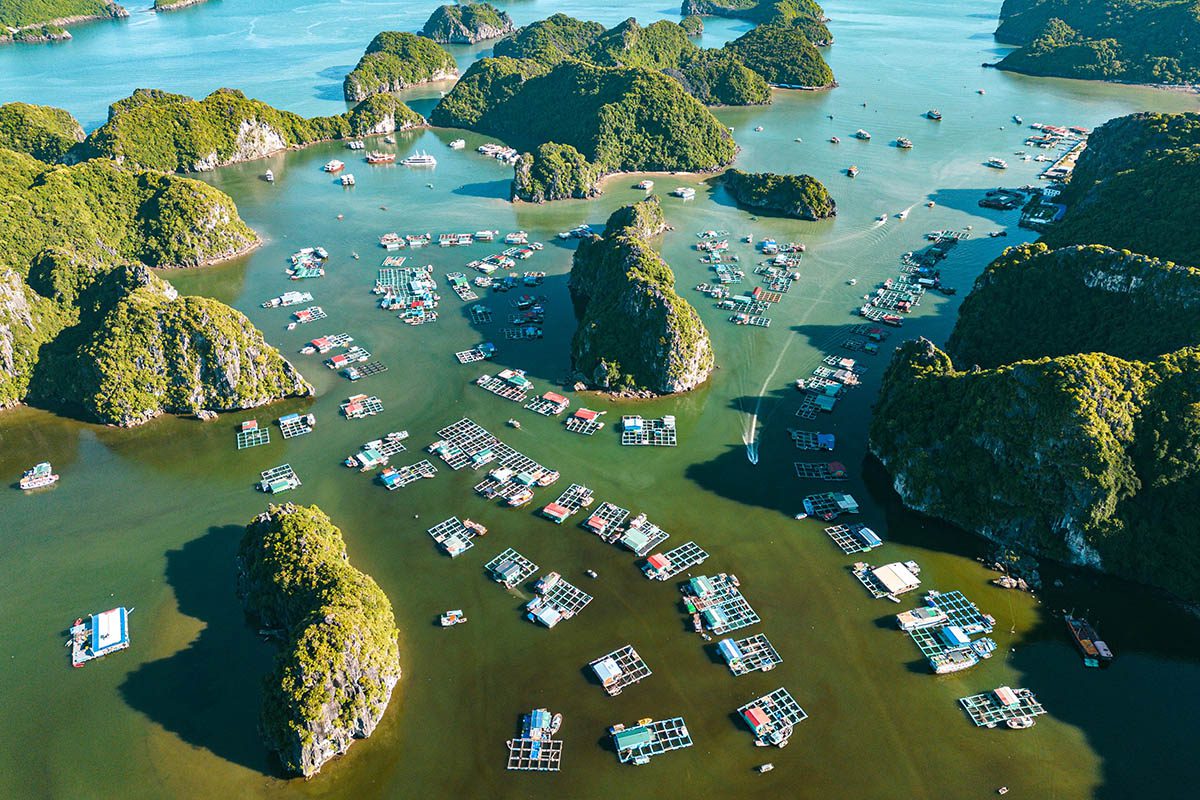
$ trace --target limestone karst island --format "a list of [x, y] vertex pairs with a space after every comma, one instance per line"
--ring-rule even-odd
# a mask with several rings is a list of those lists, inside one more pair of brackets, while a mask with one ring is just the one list
[[1193, 798], [1200, 673], [1200, 7], [1192, 0], [983, 0], [970, 4], [860, 0], [631, 0], [621, 3], [483, 0], [0, 0], [0, 633], [8, 644], [0, 703], [0, 797], [291, 800], [785, 798]]

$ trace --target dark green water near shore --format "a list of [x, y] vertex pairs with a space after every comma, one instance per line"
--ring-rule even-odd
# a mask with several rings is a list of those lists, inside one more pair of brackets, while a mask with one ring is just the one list
[[[398, 154], [427, 149], [440, 160], [433, 172], [366, 167], [334, 143], [223, 170], [205, 178], [232, 195], [265, 246], [237, 263], [167, 276], [181, 291], [214, 296], [244, 310], [317, 387], [318, 397], [202, 422], [167, 417], [130, 432], [83, 424], [29, 408], [0, 414], [0, 476], [11, 482], [32, 462], [50, 458], [63, 480], [42, 494], [0, 491], [0, 637], [8, 644], [1, 701], [0, 795], [12, 797], [479, 797], [671, 797], [690, 791], [718, 797], [984, 797], [1006, 784], [1014, 797], [1191, 797], [1188, 744], [1199, 733], [1200, 623], [1154, 592], [1105, 577], [1045, 567], [1065, 584], [1037, 598], [996, 589], [976, 560], [986, 543], [902, 509], [865, 447], [865, 426], [887, 356], [868, 357], [865, 383], [818, 426], [835, 432], [866, 521], [888, 541], [872, 562], [916, 559], [928, 588], [961, 589], [997, 619], [997, 656], [964, 674], [933, 677], [889, 617], [903, 607], [868, 599], [816, 522], [792, 520], [803, 495], [826, 488], [794, 477], [791, 462], [805, 459], [787, 440], [799, 397], [789, 384], [833, 351], [863, 292], [896, 271], [899, 256], [930, 230], [973, 225], [975, 233], [944, 265], [958, 297], [928, 297], [889, 343], [919, 334], [944, 342], [962, 296], [984, 264], [1024, 236], [1012, 215], [978, 209], [977, 197], [1002, 177], [980, 165], [990, 155], [1008, 158], [1007, 186], [1034, 181], [1035, 165], [1015, 158], [1023, 136], [1009, 118], [1090, 126], [1132, 110], [1196, 108], [1194, 97], [1142, 89], [1023, 78], [977, 68], [999, 52], [989, 37], [998, 3], [986, 3], [975, 16], [926, 1], [889, 13], [868, 2], [830, 2], [836, 44], [827, 53], [842, 88], [823, 94], [778, 93], [772, 107], [717, 112], [736, 131], [742, 170], [807, 171], [826, 182], [839, 205], [836, 221], [816, 223], [755, 219], [700, 181], [654, 175], [659, 191], [693, 184], [697, 200], [663, 199], [670, 225], [661, 249], [712, 333], [719, 367], [710, 384], [687, 396], [632, 404], [570, 394], [574, 405], [679, 418], [678, 449], [621, 448], [611, 426], [589, 440], [478, 389], [471, 383], [483, 370], [455, 363], [451, 354], [488, 338], [501, 346], [495, 365], [525, 368], [538, 389], [553, 389], [566, 375], [573, 322], [565, 283], [572, 253], [553, 234], [583, 222], [602, 223], [612, 209], [642, 196], [616, 177], [597, 201], [530, 207], [506, 202], [510, 170], [473, 152], [483, 138], [468, 134], [465, 152], [444, 147], [459, 131], [426, 131], [399, 137]], [[353, 563], [375, 577], [393, 601], [402, 635], [403, 678], [378, 732], [309, 783], [279, 779], [255, 732], [261, 680], [273, 653], [244, 622], [233, 592], [232, 560], [243, 526], [267, 501], [252, 488], [259, 471], [287, 461], [305, 482], [286, 499], [320, 505], [344, 531]], [[775, 671], [735, 678], [688, 628], [674, 585], [646, 582], [627, 554], [580, 530], [488, 504], [470, 491], [479, 476], [440, 469], [438, 477], [390, 494], [339, 462], [364, 441], [403, 427], [413, 435], [398, 464], [417, 462], [437, 429], [466, 415], [603, 499], [645, 513], [672, 534], [669, 546], [694, 539], [712, 555], [702, 570], [736, 572], [765, 632], [785, 660]], [[447, 290], [439, 322], [413, 330], [373, 305], [380, 233], [522, 228], [547, 245], [525, 268], [547, 271], [547, 338], [533, 343], [505, 343], [496, 324], [477, 329]], [[692, 247], [695, 231], [712, 228], [808, 243], [802, 278], [763, 331], [736, 327], [691, 288], [708, 276]], [[521, 618], [525, 592], [507, 592], [484, 576], [482, 564], [509, 545], [568, 577], [597, 598], [578, 618], [546, 632]], [[558, 776], [506, 773], [504, 746], [523, 712], [537, 705], [564, 712], [565, 767]], [[132, 650], [71, 671], [58, 634], [76, 615], [120, 603], [135, 607]], [[604, 733], [610, 723], [684, 715], [696, 745], [637, 769], [618, 764]], [[956, 699], [1004, 684], [1032, 688], [1051, 712], [1030, 731], [975, 730], [961, 714]], [[306, 284], [330, 319], [286, 332], [287, 311], [259, 309], [259, 302], [296, 286], [282, 274], [287, 254], [312, 243], [332, 252], [328, 276]], [[732, 714], [739, 705], [782, 685], [810, 714], [784, 751], [759, 750]], [[347, 330], [391, 370], [354, 386], [296, 350], [310, 337]], [[1084, 671], [1056, 615], [1063, 608], [1089, 609], [1119, 657], [1107, 671]], [[609, 699], [584, 671], [589, 660], [632, 643], [655, 671], [647, 681]], [[294, 409], [317, 413], [313, 435], [236, 453], [233, 426], [245, 418], [265, 422]], [[330, 110], [310, 97], [321, 77], [282, 47], [272, 102], [312, 114]], [[162, 85], [199, 93], [233, 83], [262, 53], [173, 68]], [[424, 529], [451, 515], [477, 519], [492, 532], [454, 562], [437, 552]], [[236, 38], [242, 9], [229, 2], [186, 11], [185, 25], [148, 34]], [[83, 73], [36, 99], [66, 106], [118, 99]], [[407, 254], [441, 276], [490, 251], [478, 246]], [[369, 421], [343, 421], [336, 406], [357, 390], [379, 395], [387, 410]], [[359, 184], [344, 191], [319, 170], [333, 156], [347, 161]], [[652, 4], [631, 4], [598, 17], [611, 24], [630, 14], [646, 21], [668, 13]], [[435, 616], [447, 607], [467, 610], [469, 625], [442, 631]], [[547, 15], [551, 3], [511, 4], [522, 21]], [[428, 8], [396, 4], [408, 18], [425, 18]], [[898, 135], [914, 139], [912, 152], [887, 146]], [[869, 145], [848, 138], [860, 126], [875, 134]], [[920, 118], [933, 105], [946, 114], [940, 125]], [[315, 5], [324, 20], [342, 13], [330, 2]], [[485, 298], [501, 317], [510, 296]], [[863, 170], [853, 182], [839, 173], [853, 162]], [[752, 767], [770, 759], [777, 769], [761, 776]], [[104, 43], [101, 26], [77, 37]], [[353, 42], [355, 55], [381, 22]], [[709, 26], [735, 35], [740, 22]], [[1007, 240], [981, 235], [1008, 227]]]

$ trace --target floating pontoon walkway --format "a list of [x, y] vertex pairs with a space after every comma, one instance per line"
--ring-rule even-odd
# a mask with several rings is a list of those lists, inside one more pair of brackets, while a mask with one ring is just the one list
[[272, 494], [276, 494], [296, 488], [301, 485], [301, 481], [288, 463], [260, 472], [262, 480], [259, 486], [262, 490]]
[[389, 467], [379, 474], [380, 480], [389, 491], [404, 487], [422, 479], [436, 477], [437, 468], [427, 460], [423, 460], [414, 464], [397, 468]]
[[666, 581], [707, 560], [708, 554], [693, 541], [689, 541], [680, 546], [666, 552], [651, 556], [643, 563], [641, 568], [646, 577], [652, 580]]
[[757, 634], [740, 640], [724, 639], [718, 642], [718, 650], [725, 660], [731, 672], [737, 677], [756, 671], [769, 671], [782, 662], [781, 657], [764, 634]]
[[472, 540], [477, 536], [477, 531], [467, 526], [456, 517], [452, 517], [428, 529], [428, 533], [434, 540], [452, 559], [475, 546]]
[[305, 324], [328, 318], [321, 306], [311, 306], [307, 308], [293, 312], [293, 318], [296, 324]]
[[472, 348], [468, 350], [456, 352], [455, 357], [460, 364], [465, 364], [474, 363], [485, 360], [488, 357], [478, 348]]
[[260, 428], [256, 427], [247, 429], [239, 430], [236, 435], [237, 449], [241, 450], [270, 443], [270, 433], [268, 428]]
[[280, 418], [278, 422], [282, 435], [286, 439], [308, 434], [314, 430], [315, 419], [312, 414], [302, 416], [298, 414], [293, 413]]
[[786, 689], [781, 687], [740, 707], [738, 711], [754, 733], [759, 744], [785, 747], [796, 725], [804, 720], [808, 716]]
[[615, 725], [612, 729], [612, 737], [620, 762], [641, 765], [648, 763], [652, 757], [674, 750], [689, 747], [693, 744], [683, 717], [670, 718], [628, 728], [622, 725]]
[[[1025, 718], [1029, 719], [1047, 712], [1029, 689], [1010, 689], [1005, 686], [993, 691], [962, 698], [958, 701], [976, 726], [993, 728], [1001, 724], [1006, 724], [1011, 720]], [[1007, 704], [1001, 701], [1001, 697], [1013, 701]]]
[[565, 398], [559, 395], [552, 393], [548, 393], [540, 397], [536, 398], [525, 405], [525, 408], [543, 416], [551, 417], [556, 416], [566, 411], [569, 405], [569, 401]]
[[641, 426], [635, 429], [623, 429], [621, 433], [621, 444], [628, 446], [664, 446], [673, 447], [677, 445], [677, 431], [673, 422], [669, 423], [662, 419], [643, 419]]
[[803, 504], [806, 513], [810, 516], [826, 521], [830, 521], [843, 514], [858, 514], [859, 506], [853, 497], [849, 494], [836, 492], [825, 492], [804, 497]]
[[630, 511], [609, 502], [604, 502], [585, 520], [580, 524], [588, 531], [595, 534], [605, 541], [611, 543], [621, 536], [620, 527], [629, 516]]
[[406, 451], [406, 447], [403, 443], [403, 439], [407, 437], [407, 432], [397, 432], [402, 435], [394, 436], [390, 434], [379, 441], [375, 448], [383, 456], [390, 457]]
[[759, 623], [761, 619], [741, 593], [736, 576], [721, 573], [715, 576], [702, 576], [691, 579], [685, 587], [693, 595], [685, 601], [689, 612], [699, 614], [702, 624], [714, 633], [723, 634]]
[[646, 663], [632, 645], [627, 645], [589, 663], [591, 668], [600, 680], [603, 687], [610, 696], [620, 695], [622, 690], [639, 682], [650, 676], [652, 672]]
[[852, 524], [827, 527], [823, 530], [846, 555], [865, 552], [882, 545], [882, 541], [870, 528], [860, 524]]
[[539, 569], [538, 565], [512, 548], [508, 548], [485, 564], [485, 569], [494, 580], [510, 588], [514, 588], [528, 579]]

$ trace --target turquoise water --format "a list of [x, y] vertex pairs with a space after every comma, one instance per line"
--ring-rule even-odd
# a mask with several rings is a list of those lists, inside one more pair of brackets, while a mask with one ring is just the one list
[[[973, 225], [975, 233], [944, 265], [959, 296], [927, 298], [896, 335], [945, 339], [972, 278], [1007, 245], [1025, 239], [1013, 215], [978, 209], [977, 197], [1001, 178], [981, 165], [991, 155], [1009, 159], [1006, 185], [1034, 181], [1034, 166], [1014, 158], [1023, 137], [1010, 118], [1090, 126], [1132, 110], [1196, 108], [1194, 97], [1143, 89], [1024, 78], [977, 68], [1000, 52], [990, 38], [998, 3], [983, 3], [973, 15], [923, 1], [891, 13], [864, 1], [828, 4], [837, 43], [827, 53], [842, 88], [823, 94], [778, 93], [772, 107], [717, 111], [736, 132], [740, 168], [809, 172], [826, 182], [840, 207], [837, 220], [820, 223], [755, 219], [699, 180], [654, 176], [659, 190], [696, 185], [696, 201], [663, 200], [673, 231], [662, 238], [663, 252], [711, 331], [720, 368], [709, 384], [690, 395], [628, 405], [568, 392], [574, 405], [678, 417], [682, 443], [674, 450], [620, 448], [611, 427], [586, 440], [472, 386], [481, 369], [456, 364], [450, 354], [487, 338], [501, 345], [495, 365], [524, 368], [542, 391], [566, 377], [572, 320], [565, 283], [572, 251], [552, 236], [636, 199], [635, 178], [615, 177], [598, 200], [534, 207], [506, 202], [510, 170], [473, 152], [483, 137], [438, 129], [401, 135], [395, 151], [430, 150], [440, 162], [433, 172], [368, 167], [333, 143], [204, 176], [232, 196], [265, 245], [245, 258], [218, 267], [166, 275], [183, 291], [211, 295], [242, 309], [317, 387], [317, 397], [203, 423], [170, 417], [129, 432], [88, 425], [25, 408], [0, 415], [0, 474], [13, 481], [24, 466], [48, 457], [64, 480], [35, 496], [1, 492], [0, 637], [9, 644], [1, 704], [0, 795], [17, 797], [310, 796], [678, 796], [682, 788], [715, 796], [982, 797], [1007, 784], [1015, 797], [1188, 797], [1192, 784], [1180, 747], [1198, 734], [1195, 717], [1163, 709], [1195, 707], [1200, 647], [1198, 624], [1150, 591], [1062, 570], [1063, 587], [1037, 599], [988, 586], [978, 540], [903, 511], [865, 454], [864, 427], [887, 355], [867, 359], [866, 384], [814, 427], [835, 431], [866, 521], [889, 541], [871, 560], [917, 559], [928, 587], [963, 590], [997, 618], [998, 656], [969, 672], [934, 678], [888, 618], [902, 607], [867, 599], [816, 522], [792, 520], [802, 495], [826, 488], [793, 478], [787, 427], [804, 427], [790, 383], [834, 349], [860, 298], [932, 229]], [[373, 575], [392, 599], [402, 633], [403, 678], [379, 731], [309, 783], [279, 780], [254, 731], [260, 681], [272, 654], [245, 624], [233, 593], [232, 557], [243, 525], [266, 501], [251, 488], [259, 471], [287, 461], [305, 482], [289, 499], [321, 505], [344, 530], [353, 563]], [[132, 87], [150, 85], [195, 94], [227, 85], [307, 115], [341, 110], [340, 79], [379, 27], [417, 28], [431, 9], [406, 3], [245, 5], [225, 0], [176, 14], [82, 27], [66, 47], [0, 49], [0, 96], [65, 106], [91, 126]], [[672, 586], [645, 581], [627, 555], [579, 530], [487, 504], [470, 491], [478, 476], [440, 470], [437, 478], [390, 494], [339, 462], [362, 442], [401, 427], [413, 434], [399, 465], [417, 461], [439, 427], [468, 415], [541, 462], [666, 528], [674, 545], [693, 539], [712, 554], [704, 570], [736, 572], [768, 635], [785, 660], [777, 670], [734, 679], [689, 629]], [[547, 338], [535, 343], [505, 343], [495, 325], [475, 329], [448, 291], [437, 324], [411, 329], [372, 305], [380, 233], [522, 228], [548, 245], [526, 265], [549, 273]], [[692, 248], [693, 232], [709, 228], [808, 243], [802, 278], [763, 331], [736, 327], [690, 288], [707, 277]], [[509, 545], [596, 595], [581, 617], [546, 632], [520, 618], [526, 593], [507, 593], [482, 575], [482, 564]], [[135, 606], [132, 650], [77, 671], [68, 669], [59, 631], [77, 615], [118, 603]], [[505, 773], [503, 744], [531, 706], [564, 712], [565, 770], [556, 776]], [[638, 769], [618, 765], [603, 733], [612, 722], [683, 714], [697, 745]], [[1030, 732], [976, 730], [961, 716], [956, 698], [1006, 684], [1034, 688], [1051, 712]], [[287, 253], [311, 243], [330, 249], [329, 275], [304, 285], [331, 318], [286, 332], [287, 311], [259, 309], [259, 302], [293, 287], [282, 272]], [[810, 714], [785, 751], [759, 751], [731, 713], [741, 704], [782, 684]], [[313, 335], [347, 331], [391, 369], [354, 387], [296, 350]], [[1053, 612], [1089, 608], [1119, 658], [1105, 673], [1083, 671]], [[656, 674], [614, 699], [586, 679], [586, 663], [628, 642], [638, 648]], [[234, 424], [306, 408], [319, 417], [314, 435], [235, 453]], [[453, 514], [482, 521], [492, 533], [454, 562], [436, 552], [424, 529]], [[673, 13], [652, 3], [606, 8], [529, 1], [508, 6], [519, 22], [562, 10], [612, 23], [634, 13], [644, 21]], [[440, 275], [490, 251], [479, 246], [408, 254]], [[336, 405], [358, 390], [380, 395], [387, 410], [369, 421], [340, 420]], [[319, 170], [333, 156], [347, 161], [359, 184], [344, 191]], [[437, 613], [463, 607], [471, 623], [448, 631], [435, 627]], [[745, 29], [741, 22], [711, 22], [712, 44]], [[414, 104], [427, 112], [437, 91], [414, 92]], [[901, 134], [915, 140], [912, 152], [887, 146]], [[933, 105], [946, 114], [940, 125], [919, 116]], [[860, 126], [875, 134], [870, 144], [848, 138]], [[469, 148], [453, 153], [444, 144], [463, 134]], [[853, 182], [840, 173], [853, 162], [863, 171]], [[770, 759], [777, 769], [761, 776], [751, 768]], [[486, 298], [501, 317], [509, 298]], [[464, 62], [487, 48], [462, 48]], [[1005, 227], [1007, 240], [981, 235]]]

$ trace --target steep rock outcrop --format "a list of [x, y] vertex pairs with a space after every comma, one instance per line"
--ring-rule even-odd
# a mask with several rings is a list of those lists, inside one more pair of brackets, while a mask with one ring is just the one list
[[382, 717], [401, 674], [395, 619], [389, 600], [373, 579], [350, 565], [341, 533], [318, 507], [272, 506], [248, 524], [237, 555], [237, 593], [255, 626], [279, 631], [283, 642], [273, 671], [266, 679], [260, 729], [267, 747], [276, 752], [288, 773], [308, 777], [317, 773], [327, 761], [346, 752], [356, 739], [370, 737]]
[[512, 199], [529, 202], [542, 203], [548, 201], [572, 198], [583, 199], [599, 195], [600, 170], [570, 145], [561, 145], [551, 142], [540, 146], [532, 153], [525, 153], [515, 167], [515, 175], [512, 187]]
[[691, 390], [706, 381], [715, 364], [709, 335], [694, 308], [675, 292], [673, 271], [647, 241], [665, 230], [665, 222], [658, 199], [654, 197], [618, 210], [610, 217], [603, 236], [582, 240], [575, 255], [568, 283], [579, 324], [572, 342], [572, 366], [590, 385], [610, 391], [667, 394]]
[[53, 359], [37, 391], [78, 404], [90, 418], [124, 427], [139, 425], [163, 413], [195, 413], [200, 410], [227, 411], [259, 407], [284, 397], [309, 395], [313, 391], [291, 364], [272, 348], [243, 314], [213, 299], [179, 296], [171, 286], [140, 266], [111, 272], [103, 280], [122, 284], [115, 302], [81, 322], [86, 329], [73, 333], [83, 344]]
[[506, 36], [516, 29], [508, 13], [485, 2], [438, 6], [422, 28], [422, 35], [438, 43], [470, 44]]
[[261, 158], [286, 149], [328, 140], [391, 132], [424, 124], [423, 118], [394, 97], [369, 98], [342, 115], [308, 118], [272, 107], [232, 89], [219, 89], [201, 100], [151, 89], [138, 89], [130, 97], [112, 104], [106, 124], [91, 133], [73, 154], [77, 159], [106, 158], [136, 166], [168, 172], [201, 172], [234, 163]]
[[391, 31], [384, 31], [376, 35], [355, 67], [344, 79], [344, 95], [347, 100], [360, 101], [373, 94], [398, 91], [421, 84], [458, 77], [457, 65], [452, 55], [434, 41], [410, 33]]
[[826, 188], [819, 180], [808, 175], [780, 175], [772, 173], [748, 173], [733, 169], [726, 171], [721, 177], [724, 187], [739, 205], [762, 212], [813, 221], [830, 218], [836, 215], [836, 205]]

